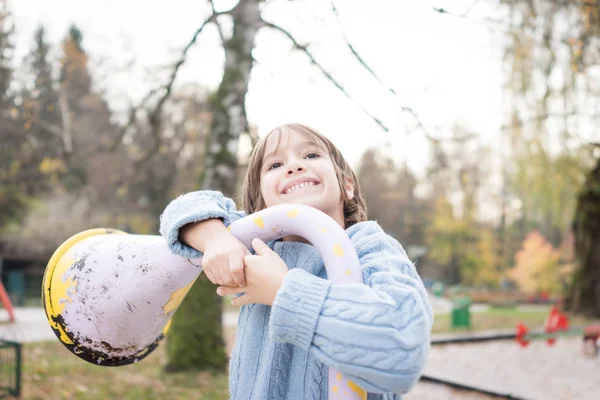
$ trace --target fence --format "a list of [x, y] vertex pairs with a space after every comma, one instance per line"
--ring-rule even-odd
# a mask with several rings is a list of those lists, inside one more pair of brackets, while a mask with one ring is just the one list
[[5, 399], [11, 397], [19, 397], [21, 390], [21, 366], [22, 362], [21, 357], [21, 345], [18, 343], [0, 339], [0, 399]]

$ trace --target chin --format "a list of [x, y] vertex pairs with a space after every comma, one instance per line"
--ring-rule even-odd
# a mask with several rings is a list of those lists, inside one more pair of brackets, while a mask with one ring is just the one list
[[308, 196], [309, 197], [300, 197], [292, 199], [285, 199], [287, 200], [283, 202], [285, 203], [293, 203], [300, 204], [316, 208], [322, 211], [324, 207], [323, 206], [323, 202], [316, 198]]

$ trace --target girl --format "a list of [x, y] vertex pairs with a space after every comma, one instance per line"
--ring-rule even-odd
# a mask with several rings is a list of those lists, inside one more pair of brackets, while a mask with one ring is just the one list
[[[257, 143], [251, 156], [243, 191], [245, 213], [237, 210], [233, 201], [214, 191], [191, 192], [178, 198], [169, 204], [161, 217], [161, 232], [173, 252], [188, 258], [203, 256], [203, 268], [209, 280], [218, 285], [218, 295], [237, 295], [231, 303], [241, 307], [235, 344], [230, 363], [230, 398], [235, 399], [327, 399], [327, 367], [334, 367], [370, 394], [368, 399], [400, 399], [400, 394], [408, 392], [420, 377], [429, 349], [432, 313], [427, 294], [414, 267], [397, 241], [383, 232], [376, 222], [366, 220], [366, 206], [361, 196], [357, 178], [336, 147], [325, 137], [304, 125], [290, 124], [275, 129]], [[252, 243], [256, 255], [251, 254], [225, 227], [245, 215], [282, 203], [301, 203], [323, 211], [344, 227], [358, 254], [365, 284], [334, 284], [328, 281], [322, 259], [315, 248], [301, 238], [291, 236], [266, 244], [256, 238]]]

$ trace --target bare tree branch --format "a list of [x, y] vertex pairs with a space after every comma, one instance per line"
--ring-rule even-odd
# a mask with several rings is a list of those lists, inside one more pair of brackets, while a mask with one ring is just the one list
[[[350, 42], [345, 31], [344, 32], [343, 27], [341, 30], [346, 44], [349, 49], [356, 59], [376, 80], [389, 91], [396, 97], [396, 93], [394, 89], [384, 83], [374, 71], [367, 64], [354, 48]], [[338, 11], [335, 5], [334, 0], [331, 0], [331, 6], [339, 25], [341, 26], [341, 19]]]
[[284, 34], [294, 45], [298, 49], [305, 53], [306, 56], [310, 59], [311, 63], [317, 67], [329, 81], [335, 85], [346, 97], [352, 101], [368, 116], [386, 132], [389, 132], [389, 129], [382, 121], [372, 114], [360, 103], [352, 96], [347, 91], [315, 58], [312, 53], [308, 49], [308, 47], [297, 42], [295, 38], [286, 30], [270, 22], [264, 21], [265, 25]]
[[468, 18], [470, 13], [480, 0], [475, 0], [466, 10], [459, 14], [451, 12], [443, 8], [439, 7], [435, 7], [431, 2], [431, 0], [428, 1], [433, 11], [443, 15], [447, 15], [453, 17], [467, 19], [473, 22], [480, 22], [489, 23], [498, 26], [506, 28], [510, 30], [514, 29], [513, 26], [503, 21], [497, 20], [487, 17], [479, 21]]
[[151, 124], [156, 124], [158, 121], [160, 113], [165, 102], [171, 94], [172, 88], [180, 68], [186, 61], [187, 54], [190, 49], [196, 42], [199, 35], [203, 30], [205, 26], [214, 21], [219, 14], [213, 12], [202, 24], [197, 30], [190, 41], [183, 50], [181, 58], [175, 63], [170, 79], [164, 87], [164, 92], [158, 101], [154, 111], [150, 115], [150, 120]]
[[456, 14], [448, 11], [443, 8], [438, 8], [431, 4], [430, 0], [429, 3], [433, 9], [435, 11], [441, 14], [447, 14], [453, 16], [462, 18], [466, 18], [477, 4], [480, 0], [474, 0], [472, 4], [460, 14]]
[[[221, 25], [218, 20], [218, 19], [215, 18], [215, 24], [217, 28], [219, 35], [223, 45], [225, 44], [225, 38]], [[217, 12], [215, 8], [214, 0], [210, 0], [213, 15], [216, 14], [217, 14]]]
[[115, 151], [118, 146], [122, 143], [124, 137], [128, 130], [136, 124], [138, 111], [143, 108], [152, 96], [156, 93], [158, 89], [154, 89], [149, 91], [147, 95], [143, 98], [137, 106], [131, 106], [129, 112], [129, 116], [128, 121], [125, 126], [121, 128], [118, 135], [113, 142], [111, 146], [109, 146], [109, 151]]
[[535, 116], [531, 118], [521, 120], [516, 123], [508, 124], [503, 124], [500, 129], [503, 130], [515, 128], [525, 126], [534, 123], [538, 123], [546, 120], [550, 118], [582, 117], [587, 118], [593, 119], [598, 118], [600, 114], [582, 114], [575, 111], [571, 111], [564, 113], [546, 113]]
[[161, 115], [164, 104], [171, 94], [173, 86], [180, 68], [185, 62], [187, 57], [187, 53], [196, 42], [200, 34], [209, 23], [215, 22], [217, 17], [222, 14], [213, 11], [210, 16], [206, 19], [196, 31], [189, 42], [184, 48], [180, 59], [175, 64], [169, 81], [161, 88], [163, 92], [154, 109], [149, 115], [149, 122], [152, 128], [152, 135], [154, 139], [153, 145], [147, 153], [135, 162], [136, 166], [146, 162], [160, 148], [161, 142], [160, 135]]
[[33, 123], [39, 126], [55, 136], [61, 139], [63, 138], [62, 128], [58, 126], [42, 119], [38, 117], [34, 117], [32, 120]]
[[[303, 51], [310, 58], [312, 63], [316, 65], [329, 80], [349, 98], [353, 101], [372, 119], [388, 133], [389, 130], [381, 121], [366, 110], [356, 99], [352, 98], [338, 82], [317, 62], [312, 54], [308, 50], [307, 46], [303, 46], [298, 43], [289, 32], [276, 25], [267, 23], [267, 25], [282, 32], [294, 43], [295, 47]], [[388, 85], [386, 85], [383, 81], [365, 61], [351, 44], [343, 28], [342, 32], [346, 45], [354, 57], [371, 75], [375, 79], [395, 97], [397, 97], [396, 91]], [[417, 124], [417, 129], [423, 131], [426, 137], [431, 140], [435, 140], [426, 129], [419, 116], [411, 107], [403, 105], [399, 107], [402, 112], [410, 114]], [[341, 18], [334, 0], [331, 0], [331, 6], [336, 18], [340, 24]], [[477, 2], [473, 3], [468, 11], [474, 7]]]

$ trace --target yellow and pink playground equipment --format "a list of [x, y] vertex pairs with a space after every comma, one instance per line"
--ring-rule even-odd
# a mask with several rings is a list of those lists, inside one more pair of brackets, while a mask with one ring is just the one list
[[[138, 362], [154, 350], [167, 333], [171, 319], [190, 288], [202, 271], [201, 259], [187, 259], [174, 254], [170, 251], [165, 240], [161, 236], [128, 234], [112, 229], [92, 229], [75, 235], [64, 242], [54, 253], [47, 266], [43, 280], [43, 302], [48, 321], [59, 340], [73, 353], [84, 360], [102, 366], [120, 366]], [[283, 204], [263, 210], [236, 221], [229, 226], [230, 232], [249, 248], [253, 238], [269, 241], [289, 235], [298, 235], [309, 241], [321, 254], [330, 280], [334, 282], [362, 282], [362, 273], [356, 252], [347, 234], [331, 217], [311, 207], [293, 204]], [[367, 399], [367, 393], [334, 369], [329, 368], [329, 399]]]

